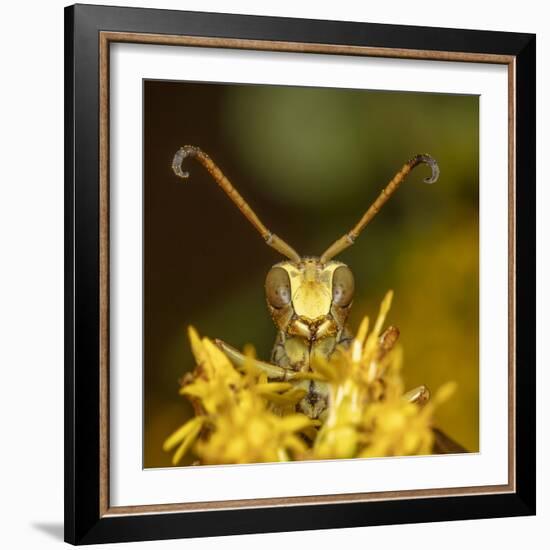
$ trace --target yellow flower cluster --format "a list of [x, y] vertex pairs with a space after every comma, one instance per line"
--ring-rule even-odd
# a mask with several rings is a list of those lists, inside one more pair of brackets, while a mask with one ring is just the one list
[[[270, 382], [265, 374], [246, 363], [242, 372], [236, 370], [222, 351], [208, 338], [200, 338], [191, 326], [189, 333], [192, 350], [197, 361], [197, 366], [193, 374], [184, 381], [180, 393], [190, 398], [194, 405], [197, 415], [185, 424], [165, 441], [163, 450], [170, 451], [176, 449], [172, 461], [174, 465], [178, 464], [188, 450], [194, 445], [194, 453], [199, 459], [201, 464], [226, 464], [286, 461], [304, 453], [308, 448], [298, 432], [312, 426], [313, 422], [305, 415], [296, 413], [280, 416], [271, 411], [270, 403], [275, 403], [291, 410], [304, 395], [304, 391], [293, 387], [290, 383]], [[246, 354], [252, 358], [254, 353], [249, 349]]]
[[365, 317], [349, 349], [339, 349], [327, 360], [318, 360], [312, 366], [315, 371], [322, 375], [329, 385], [330, 397], [327, 417], [315, 440], [311, 454], [313, 458], [338, 458], [396, 456], [430, 454], [434, 443], [432, 420], [434, 408], [449, 397], [454, 390], [454, 384], [450, 383], [439, 389], [432, 401], [424, 405], [410, 402], [405, 394], [401, 377], [402, 353], [399, 347], [393, 348], [391, 340], [397, 339], [397, 330], [391, 327], [380, 336], [385, 319], [390, 308], [393, 294], [390, 290], [385, 296], [373, 329], [369, 334], [369, 318]]
[[[309, 376], [325, 382], [329, 388], [329, 406], [323, 424], [293, 410], [306, 392], [289, 382], [272, 382], [250, 362], [238, 371], [222, 351], [208, 338], [200, 338], [193, 328], [188, 329], [192, 350], [197, 362], [195, 371], [185, 377], [180, 393], [191, 399], [197, 415], [165, 440], [164, 451], [175, 450], [172, 461], [176, 466], [190, 449], [201, 464], [226, 464], [299, 460], [355, 458], [431, 454], [434, 441], [432, 422], [434, 407], [450, 397], [455, 388], [453, 383], [444, 385], [428, 404], [411, 403], [404, 391], [400, 373], [402, 356], [400, 348], [394, 346], [398, 333], [393, 327], [381, 332], [391, 304], [392, 294], [390, 290], [383, 300], [378, 317], [370, 334], [368, 317], [364, 319], [349, 349], [339, 348], [327, 359], [317, 358], [311, 366], [313, 371]], [[247, 357], [253, 358], [253, 351], [245, 350]]]

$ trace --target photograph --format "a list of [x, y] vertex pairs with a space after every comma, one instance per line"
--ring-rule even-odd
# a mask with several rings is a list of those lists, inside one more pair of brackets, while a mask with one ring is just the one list
[[479, 95], [357, 89], [143, 79], [143, 468], [157, 468], [391, 457], [479, 452]]

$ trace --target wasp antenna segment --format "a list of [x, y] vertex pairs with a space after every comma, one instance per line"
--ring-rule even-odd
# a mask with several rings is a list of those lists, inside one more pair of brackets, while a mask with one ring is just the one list
[[434, 158], [427, 154], [418, 154], [410, 161], [408, 161], [414, 165], [412, 167], [416, 166], [422, 163], [427, 164], [431, 169], [431, 176], [424, 178], [424, 182], [428, 184], [434, 184], [438, 179], [440, 174], [440, 170], [437, 162]]
[[299, 254], [287, 243], [272, 233], [262, 222], [250, 206], [235, 188], [211, 158], [198, 147], [190, 145], [185, 145], [178, 150], [174, 156], [172, 163], [172, 169], [177, 176], [185, 179], [189, 177], [189, 173], [182, 170], [182, 163], [188, 157], [195, 158], [209, 173], [218, 185], [241, 212], [263, 237], [267, 244], [283, 255], [296, 262], [300, 260]]
[[325, 263], [353, 244], [355, 240], [363, 230], [372, 220], [378, 213], [384, 205], [395, 192], [415, 167], [422, 163], [430, 165], [431, 171], [431, 176], [424, 179], [424, 182], [431, 184], [437, 181], [440, 172], [437, 162], [429, 154], [418, 154], [402, 166], [392, 179], [380, 193], [376, 199], [357, 223], [349, 232], [334, 242], [320, 257], [320, 262]]
[[173, 158], [172, 167], [175, 174], [179, 177], [185, 179], [189, 177], [189, 172], [182, 170], [182, 163], [189, 155], [188, 151], [185, 147], [181, 147], [176, 153]]

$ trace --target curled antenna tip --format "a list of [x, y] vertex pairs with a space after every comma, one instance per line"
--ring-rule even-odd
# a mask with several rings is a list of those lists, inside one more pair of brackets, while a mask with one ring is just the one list
[[424, 163], [430, 166], [431, 170], [431, 176], [424, 178], [424, 182], [428, 184], [434, 184], [438, 179], [440, 174], [440, 170], [437, 162], [434, 158], [427, 154], [419, 154], [414, 159], [414, 166], [420, 163]]
[[189, 177], [189, 172], [182, 170], [182, 164], [185, 159], [189, 156], [193, 156], [196, 152], [194, 148], [190, 146], [184, 146], [179, 149], [175, 154], [172, 163], [172, 168], [175, 174], [180, 177], [185, 179]]

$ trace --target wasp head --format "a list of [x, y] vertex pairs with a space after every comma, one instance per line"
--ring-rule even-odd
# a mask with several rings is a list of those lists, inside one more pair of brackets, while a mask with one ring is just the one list
[[284, 261], [274, 265], [267, 275], [265, 285], [268, 308], [275, 323], [280, 330], [289, 335], [298, 336], [311, 341], [334, 335], [343, 329], [347, 317], [351, 306], [354, 290], [354, 280], [352, 272], [345, 264], [335, 261], [323, 263], [317, 258], [305, 258], [298, 262]]

